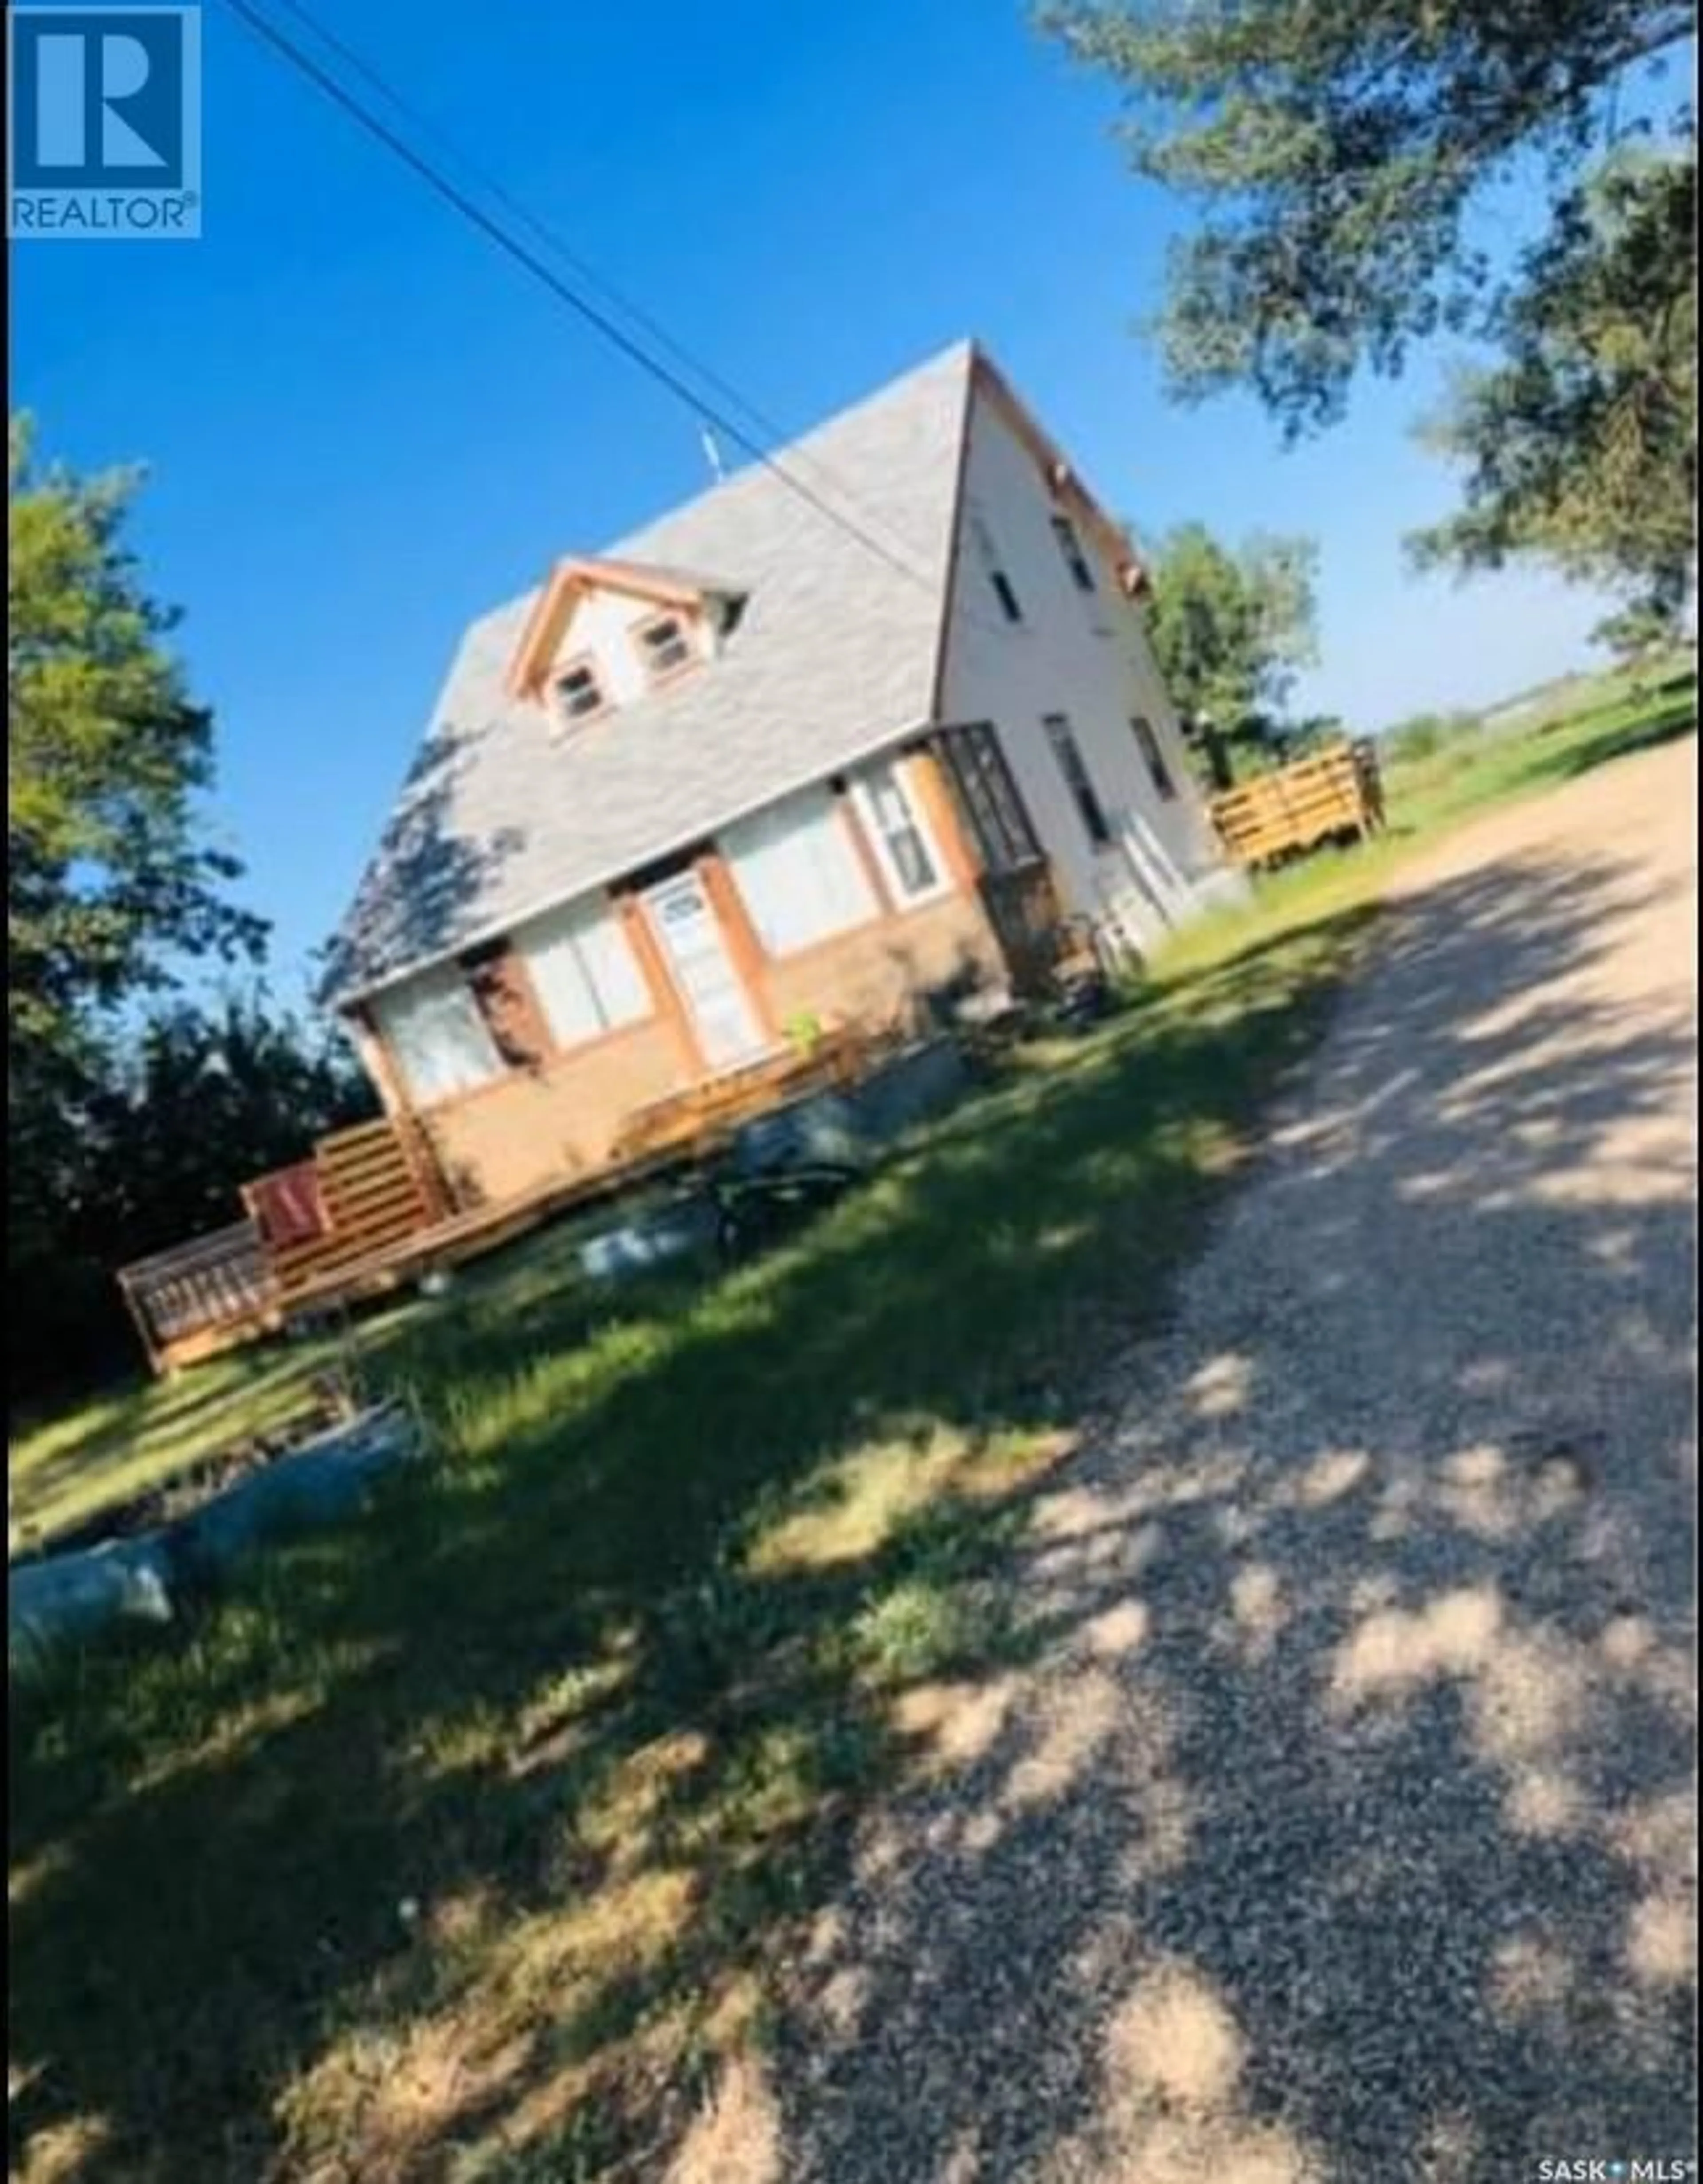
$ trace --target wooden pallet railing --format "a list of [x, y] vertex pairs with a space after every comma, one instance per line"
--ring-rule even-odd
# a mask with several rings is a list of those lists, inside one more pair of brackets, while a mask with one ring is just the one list
[[1366, 771], [1346, 743], [1280, 768], [1211, 799], [1208, 811], [1230, 857], [1244, 866], [1258, 866], [1288, 854], [1304, 851], [1335, 835], [1349, 832], [1369, 833], [1373, 822], [1368, 801]]
[[153, 1370], [159, 1373], [209, 1355], [261, 1329], [275, 1315], [277, 1289], [253, 1222], [244, 1220], [120, 1268], [118, 1282]]
[[350, 1268], [443, 1219], [451, 1210], [429, 1150], [410, 1118], [392, 1117], [344, 1130], [317, 1141], [314, 1156], [327, 1225], [320, 1234], [274, 1249], [267, 1256], [282, 1295]]

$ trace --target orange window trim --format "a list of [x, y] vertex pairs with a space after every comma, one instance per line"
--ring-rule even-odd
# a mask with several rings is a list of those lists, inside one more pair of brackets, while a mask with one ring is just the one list
[[734, 970], [757, 1017], [760, 1029], [766, 1038], [773, 1039], [778, 1031], [765, 990], [764, 970], [767, 957], [729, 868], [719, 850], [711, 849], [695, 860], [695, 868], [718, 923]]
[[884, 917], [894, 914], [896, 905], [885, 873], [848, 785], [840, 783], [833, 788], [834, 801], [860, 866], [878, 906], [878, 915]]
[[615, 906], [649, 992], [654, 1013], [668, 1026], [687, 1082], [704, 1073], [707, 1065], [698, 1042], [688, 1011], [667, 966], [638, 893], [625, 889], [614, 896]]
[[904, 755], [904, 777], [913, 788], [930, 835], [939, 847], [951, 885], [960, 891], [972, 891], [980, 878], [981, 862], [962, 825], [936, 753], [926, 744], [914, 749]]
[[544, 580], [511, 660], [507, 686], [510, 697], [538, 698], [575, 601], [581, 592], [598, 588], [692, 611], [701, 604], [698, 592], [676, 582], [659, 577], [636, 565], [570, 555], [556, 562]]

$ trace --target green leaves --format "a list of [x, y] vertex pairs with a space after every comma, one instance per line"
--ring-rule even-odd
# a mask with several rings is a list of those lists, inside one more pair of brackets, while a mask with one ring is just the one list
[[1408, 542], [1420, 566], [1495, 566], [1516, 556], [1540, 555], [1575, 577], [1627, 588], [1670, 627], [1691, 582], [1696, 477], [1695, 402], [1695, 145], [1616, 159], [1562, 204], [1551, 234], [1526, 257], [1521, 284], [1499, 317], [1504, 361], [1459, 376], [1446, 406], [1423, 427], [1428, 443], [1463, 469], [1465, 496], [1461, 513]]
[[[225, 899], [237, 861], [204, 839], [200, 799], [213, 778], [211, 716], [192, 702], [164, 640], [176, 617], [146, 593], [122, 533], [139, 476], [125, 471], [88, 480], [36, 465], [30, 420], [14, 416], [8, 432], [8, 1252], [32, 1369], [50, 1369], [111, 1306], [109, 1270], [141, 1230], [164, 1243], [194, 1227], [224, 1148], [203, 1095], [161, 1108], [151, 1095], [125, 1123], [132, 1158], [108, 1162], [125, 1103], [114, 1029], [122, 1006], [170, 984], [182, 957], [258, 958], [265, 927]], [[163, 1159], [198, 1167], [199, 1182], [175, 1213], [158, 1205], [139, 1220], [125, 1201], [141, 1166]], [[220, 1177], [220, 1211], [241, 1171]], [[161, 1056], [142, 1058], [143, 1082]], [[227, 1022], [239, 1049], [248, 1033]]]
[[1315, 545], [1303, 538], [1256, 537], [1232, 550], [1198, 523], [1181, 526], [1162, 540], [1150, 560], [1147, 629], [1167, 691], [1185, 717], [1208, 716], [1222, 728], [1233, 732], [1250, 719], [1281, 707], [1297, 672], [1316, 657]]
[[1136, 173], [1192, 200], [1199, 224], [1172, 254], [1164, 309], [1154, 322], [1175, 392], [1191, 399], [1233, 385], [1252, 387], [1291, 436], [1336, 418], [1360, 370], [1398, 373], [1413, 342], [1443, 330], [1485, 332], [1505, 292], [1463, 231], [1473, 201], [1528, 153], [1567, 174], [1611, 127], [1606, 94], [1636, 64], [1689, 35], [1691, 9], [1660, 0], [1364, 0], [1350, 8], [1327, 0], [1052, 0], [1039, 20], [1080, 61], [1110, 76], [1126, 97], [1121, 136]]
[[200, 841], [197, 799], [212, 781], [211, 716], [187, 700], [177, 665], [160, 642], [176, 618], [147, 596], [120, 536], [138, 474], [118, 471], [88, 482], [34, 465], [30, 420], [12, 418], [9, 429], [8, 591], [8, 1029], [14, 1067], [31, 1071], [44, 1043], [67, 1052], [85, 1042], [95, 1015], [139, 988], [163, 983], [173, 952], [257, 955], [264, 928], [222, 901], [218, 889], [237, 871], [233, 861]]

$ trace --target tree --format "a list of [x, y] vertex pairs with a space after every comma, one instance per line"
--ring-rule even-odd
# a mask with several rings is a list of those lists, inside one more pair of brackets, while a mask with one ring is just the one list
[[259, 955], [264, 926], [225, 900], [222, 889], [240, 872], [237, 860], [203, 839], [199, 799], [212, 777], [211, 716], [186, 697], [180, 669], [161, 642], [177, 618], [146, 595], [120, 534], [137, 480], [131, 471], [83, 480], [33, 463], [30, 420], [13, 418], [8, 443], [8, 1060], [27, 1083], [83, 1054], [104, 1015], [132, 995], [170, 983], [174, 956]]
[[34, 465], [29, 420], [14, 417], [8, 434], [8, 1238], [13, 1295], [38, 1313], [36, 1334], [79, 1318], [69, 1299], [70, 1213], [92, 1192], [88, 1142], [92, 1104], [113, 1072], [113, 1049], [124, 1009], [169, 985], [189, 957], [259, 957], [264, 926], [225, 899], [237, 861], [203, 838], [200, 800], [212, 776], [211, 717], [186, 698], [180, 669], [163, 643], [175, 618], [147, 596], [121, 535], [136, 482], [133, 472], [84, 480]]
[[1187, 8], [1141, 0], [1043, 0], [1042, 20], [1082, 60], [1110, 74], [1126, 98], [1123, 136], [1137, 172], [1189, 198], [1203, 218], [1174, 252], [1158, 331], [1175, 387], [1191, 397], [1233, 385], [1254, 389], [1291, 434], [1338, 416], [1356, 371], [1400, 372], [1411, 342], [1440, 331], [1489, 332], [1512, 281], [1473, 239], [1468, 220], [1491, 187], [1536, 162], [1558, 189], [1590, 166], [1617, 131], [1617, 92], [1628, 73], [1691, 36], [1695, 18], [1685, 0], [1361, 0], [1350, 7], [1307, 0], [1199, 0]]
[[113, 1273], [124, 1263], [240, 1217], [239, 1184], [308, 1156], [317, 1136], [375, 1113], [374, 1095], [352, 1056], [334, 1037], [274, 1006], [258, 989], [198, 1006], [178, 999], [157, 1008], [129, 1034], [109, 1042], [88, 1066], [45, 1143], [46, 1162], [14, 1162], [12, 1212], [21, 1265], [13, 1266], [14, 1390], [29, 1396], [64, 1390], [120, 1366], [135, 1354]]
[[1306, 538], [1255, 537], [1235, 550], [1222, 543], [1200, 523], [1187, 523], [1168, 533], [1149, 559], [1148, 632], [1168, 694], [1191, 725], [1205, 719], [1251, 755], [1271, 757], [1282, 737], [1280, 716], [1297, 673], [1316, 658], [1315, 581], [1316, 548]]
[[1622, 666], [1637, 668], [1672, 652], [1684, 639], [1684, 617], [1683, 605], [1647, 598], [1635, 600], [1602, 620], [1592, 633], [1596, 641], [1606, 646]]
[[288, 1011], [277, 1011], [259, 992], [226, 994], [214, 1006], [172, 1004], [149, 1017], [112, 1078], [92, 1093], [84, 1113], [101, 1229], [134, 1256], [236, 1218], [237, 1187], [243, 1180], [307, 1156], [317, 1136], [377, 1112], [371, 1087], [348, 1050]]
[[1613, 160], [1561, 209], [1552, 232], [1528, 255], [1522, 279], [1498, 319], [1505, 359], [1493, 368], [1461, 374], [1447, 406], [1427, 427], [1432, 445], [1465, 467], [1465, 504], [1455, 515], [1409, 541], [1421, 566], [1446, 561], [1470, 570], [1535, 554], [1576, 577], [1625, 590], [1632, 604], [1606, 635], [1675, 632], [1692, 582], [1696, 471], [1695, 401], [1695, 154], [1672, 151]]

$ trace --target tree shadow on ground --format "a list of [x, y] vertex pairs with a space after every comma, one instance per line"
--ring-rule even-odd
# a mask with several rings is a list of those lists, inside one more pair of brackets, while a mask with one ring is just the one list
[[[1063, 1064], [976, 1106], [791, 1254], [593, 1344], [552, 1340], [541, 1299], [518, 1371], [512, 1330], [469, 1314], [434, 1322], [416, 1365], [448, 1457], [358, 1532], [304, 1545], [179, 1655], [86, 1668], [14, 1729], [14, 2158], [60, 2184], [159, 2178], [773, 2177], [1145, 2176], [1227, 2155], [1355, 2175], [1435, 2141], [1448, 2175], [1497, 2174], [1549, 2117], [1655, 2141], [1678, 2121], [1669, 1840], [1683, 1769], [1684, 1527], [1668, 1478], [1688, 1407], [1684, 1153], [1663, 1133], [1688, 1049], [1685, 1025], [1572, 991], [1636, 883], [1611, 866], [1474, 873], [1396, 911], [1310, 1112], [1290, 1116], [1266, 1189], [1231, 1206], [1175, 1330], [1157, 1332], [1158, 1274], [1208, 1209], [1251, 1094], [1302, 1050], [1341, 931], [1289, 935], [1149, 1001]], [[1646, 1190], [1567, 1196], [1612, 1135], [1644, 1129]], [[1035, 1497], [1027, 1484], [1061, 1433], [1100, 1417], [1069, 1478]], [[1624, 1362], [1611, 1403], [1576, 1364], [1607, 1339]], [[899, 1763], [910, 1786], [857, 1834], [858, 1802]], [[1227, 1253], [1272, 1275], [1199, 1301]], [[1484, 1309], [1484, 1265], [1505, 1270], [1520, 1313]], [[1389, 1329], [1411, 1313], [1423, 1340], [1392, 1360]], [[870, 1466], [890, 1501], [860, 1529]], [[1145, 1335], [1136, 1400], [1115, 1373]]]
[[1048, 1674], [966, 1682], [912, 1711], [938, 1768], [860, 1843], [857, 1881], [821, 1925], [762, 2091], [739, 2102], [744, 2154], [771, 2142], [786, 2178], [1513, 2177], [1556, 2155], [1679, 2156], [1692, 2150], [1691, 1142], [1685, 1123], [1693, 1041], [1679, 965], [1667, 994], [1621, 1006], [1589, 976], [1645, 890], [1636, 872], [1608, 861], [1476, 872], [1395, 911], [1305, 1107], [1288, 1113], [1271, 1172], [1188, 1282], [1180, 1330], [1147, 1354], [1121, 1418], [1042, 1500], [1011, 1583], [1048, 1635]]

